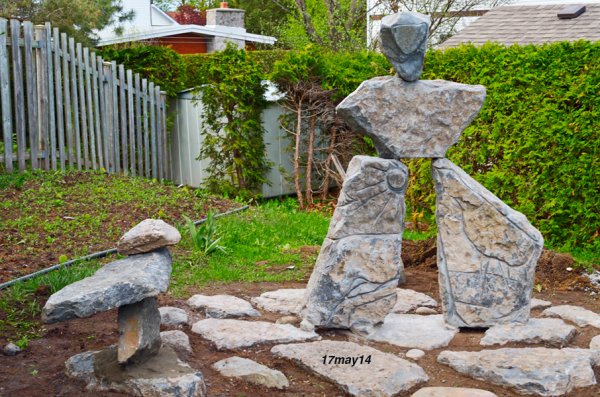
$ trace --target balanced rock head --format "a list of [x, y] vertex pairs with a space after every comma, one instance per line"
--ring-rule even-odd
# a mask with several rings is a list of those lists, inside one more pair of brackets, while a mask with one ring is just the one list
[[430, 16], [412, 12], [403, 12], [387, 16], [382, 19], [380, 33], [380, 39], [383, 52], [392, 65], [395, 70], [402, 79], [408, 81], [414, 81], [418, 80], [422, 72], [425, 53], [426, 53], [428, 32], [430, 24]]

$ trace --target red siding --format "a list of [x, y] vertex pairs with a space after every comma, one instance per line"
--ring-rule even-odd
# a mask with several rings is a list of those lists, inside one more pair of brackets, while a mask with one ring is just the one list
[[182, 34], [158, 38], [152, 40], [149, 44], [165, 46], [168, 46], [180, 54], [188, 54], [207, 53], [207, 42], [212, 39], [211, 37], [198, 35], [190, 33]]

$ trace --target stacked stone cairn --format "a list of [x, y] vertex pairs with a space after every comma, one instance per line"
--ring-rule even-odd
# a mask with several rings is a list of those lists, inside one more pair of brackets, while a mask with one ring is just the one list
[[101, 351], [91, 351], [75, 355], [66, 362], [68, 376], [87, 382], [87, 388], [93, 390], [116, 390], [138, 396], [180, 396], [197, 397], [205, 395], [205, 386], [202, 374], [180, 361], [171, 347], [161, 346], [160, 328], [161, 320], [156, 297], [167, 290], [172, 269], [172, 260], [167, 246], [177, 244], [181, 237], [177, 229], [160, 220], [146, 219], [122, 236], [117, 245], [118, 253], [129, 256], [103, 266], [94, 275], [69, 285], [51, 296], [44, 307], [42, 314], [45, 323], [61, 322], [77, 318], [85, 318], [104, 311], [118, 308], [118, 322], [119, 335], [118, 344]]
[[303, 328], [344, 328], [367, 334], [388, 315], [397, 301], [396, 288], [404, 279], [401, 247], [405, 213], [404, 197], [408, 179], [408, 169], [400, 160], [404, 158], [432, 158], [432, 171], [437, 197], [436, 219], [438, 227], [437, 250], [440, 291], [445, 321], [455, 327], [486, 327], [506, 323], [524, 323], [528, 321], [535, 267], [543, 246], [543, 238], [521, 213], [513, 210], [444, 156], [481, 109], [486, 93], [482, 85], [468, 85], [442, 80], [419, 80], [422, 71], [430, 20], [428, 16], [410, 12], [404, 12], [383, 18], [380, 36], [382, 49], [398, 75], [378, 77], [365, 81], [337, 106], [337, 111], [354, 130], [371, 138], [380, 157], [355, 156], [350, 163], [337, 206], [305, 293], [302, 312]]

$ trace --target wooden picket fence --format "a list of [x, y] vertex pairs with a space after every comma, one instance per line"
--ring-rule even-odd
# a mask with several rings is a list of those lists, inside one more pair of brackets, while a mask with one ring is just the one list
[[2, 116], [0, 142], [0, 167], [7, 171], [33, 169], [104, 169], [109, 172], [163, 179], [170, 177], [167, 144], [166, 111], [166, 97], [159, 87], [115, 62], [106, 62], [92, 51], [49, 25], [35, 26], [30, 22], [0, 19], [0, 112]]

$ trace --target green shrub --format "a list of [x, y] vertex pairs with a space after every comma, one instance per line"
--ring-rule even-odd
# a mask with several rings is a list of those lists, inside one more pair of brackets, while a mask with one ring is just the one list
[[[526, 215], [543, 234], [549, 246], [568, 250], [578, 246], [600, 251], [600, 194], [600, 71], [600, 44], [581, 41], [574, 43], [559, 43], [540, 46], [504, 46], [489, 44], [479, 48], [469, 45], [443, 51], [431, 51], [427, 55], [422, 79], [444, 79], [469, 84], [483, 84], [487, 90], [486, 101], [479, 115], [464, 132], [459, 142], [448, 151], [447, 156], [509, 205]], [[416, 174], [418, 186], [413, 186], [408, 195], [414, 210], [424, 210], [431, 215], [435, 200], [429, 176], [429, 168], [424, 161], [411, 163], [412, 172]]]
[[123, 47], [115, 46], [103, 47], [99, 53], [105, 60], [115, 61], [136, 73], [160, 86], [162, 90], [166, 92], [168, 96], [174, 97], [176, 93], [185, 89], [186, 64], [181, 55], [170, 48], [161, 46], [138, 45], [140, 44]]

